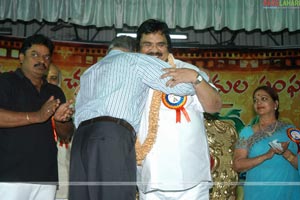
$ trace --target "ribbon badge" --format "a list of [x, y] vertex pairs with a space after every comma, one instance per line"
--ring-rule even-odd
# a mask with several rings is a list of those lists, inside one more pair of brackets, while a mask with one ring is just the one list
[[183, 113], [188, 123], [189, 122], [191, 121], [189, 116], [187, 112], [184, 107], [185, 103], [186, 105], [187, 97], [185, 96], [177, 96], [172, 94], [166, 95], [168, 94], [162, 94], [162, 101], [163, 103], [167, 108], [176, 110], [176, 123], [181, 122], [181, 112]]
[[290, 139], [297, 144], [298, 148], [298, 153], [300, 153], [300, 129], [294, 128], [291, 128], [287, 129], [287, 134]]

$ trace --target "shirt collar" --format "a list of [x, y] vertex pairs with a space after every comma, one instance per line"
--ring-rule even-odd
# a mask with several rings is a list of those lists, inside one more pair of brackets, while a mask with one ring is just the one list
[[[26, 79], [27, 80], [31, 83], [30, 79], [29, 79], [26, 77], [21, 69], [22, 68], [17, 68], [15, 72], [17, 76], [18, 76], [22, 79]], [[42, 86], [47, 84], [48, 83], [45, 76], [43, 77], [42, 78], [43, 82]]]

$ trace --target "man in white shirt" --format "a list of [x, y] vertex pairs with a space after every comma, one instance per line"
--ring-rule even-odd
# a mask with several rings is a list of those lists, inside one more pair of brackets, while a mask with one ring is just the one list
[[[158, 20], [150, 19], [142, 23], [137, 32], [137, 37], [138, 49], [142, 53], [157, 57], [169, 63], [173, 68], [166, 70], [168, 75], [172, 76], [174, 82], [182, 82], [193, 83], [197, 95], [189, 96], [185, 96], [167, 95], [157, 91], [151, 90], [149, 95], [139, 131], [136, 146], [138, 167], [137, 172], [137, 176], [140, 200], [159, 200], [163, 199], [192, 200], [205, 200], [209, 199], [209, 189], [211, 185], [210, 162], [209, 150], [205, 130], [203, 112], [209, 112], [211, 113], [220, 111], [222, 103], [219, 93], [209, 81], [207, 74], [191, 64], [183, 62], [174, 58], [171, 53], [171, 41], [167, 24]], [[175, 75], [175, 72], [181, 74], [181, 76]]]

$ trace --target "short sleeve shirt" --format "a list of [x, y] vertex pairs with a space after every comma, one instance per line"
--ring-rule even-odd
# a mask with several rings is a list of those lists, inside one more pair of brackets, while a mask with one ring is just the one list
[[[21, 182], [57, 182], [58, 178], [57, 173], [57, 150], [50, 119], [46, 121], [47, 122], [12, 128], [0, 128], [0, 182], [7, 182], [16, 181]], [[61, 103], [66, 101], [63, 91], [57, 86], [47, 83], [46, 78], [39, 92], [27, 77], [25, 77], [21, 69], [18, 69], [14, 72], [7, 72], [0, 74], [0, 108], [13, 111], [22, 112], [33, 112], [38, 111], [45, 102], [52, 96], [59, 98]]]

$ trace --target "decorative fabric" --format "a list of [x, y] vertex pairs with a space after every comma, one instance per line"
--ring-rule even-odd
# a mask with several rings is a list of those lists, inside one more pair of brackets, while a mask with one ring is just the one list
[[[253, 145], [263, 139], [270, 136], [269, 132], [275, 131], [272, 134], [276, 133], [276, 131], [277, 131], [286, 126], [287, 126], [287, 124], [281, 121], [277, 121], [277, 123], [276, 124], [274, 123], [270, 125], [265, 129], [263, 130], [259, 130], [256, 132], [250, 137], [246, 139], [243, 137], [239, 137], [239, 138], [236, 144], [236, 148], [243, 148], [249, 150], [250, 150]], [[275, 128], [275, 130], [273, 129]], [[276, 126], [276, 129], [275, 127]]]

